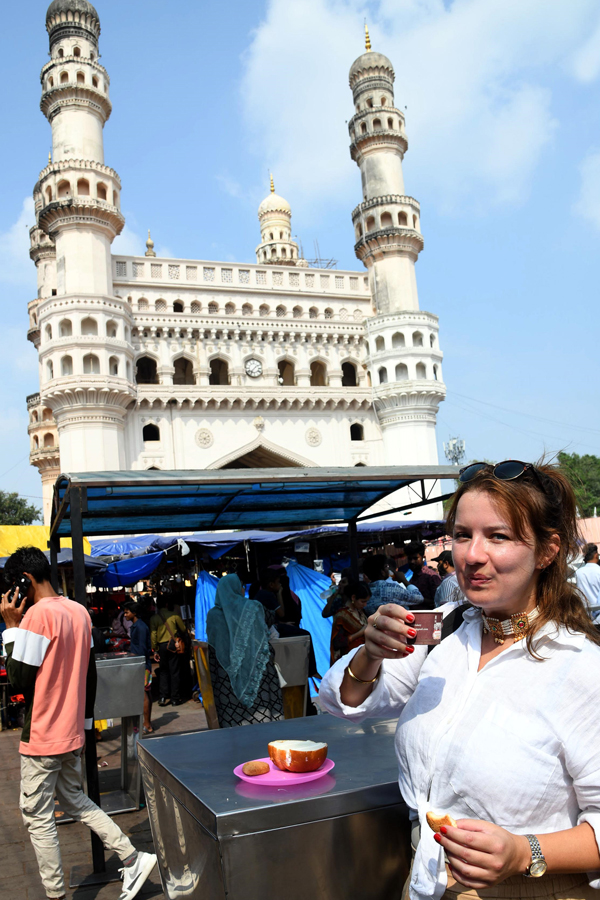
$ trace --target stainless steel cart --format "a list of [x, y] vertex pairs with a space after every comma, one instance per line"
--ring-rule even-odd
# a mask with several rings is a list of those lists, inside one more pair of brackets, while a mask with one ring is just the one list
[[[409, 815], [398, 790], [394, 735], [397, 720], [369, 720], [359, 725], [326, 715], [153, 739], [138, 746], [151, 827], [166, 897], [219, 900], [261, 900], [282, 895], [287, 900], [348, 900], [349, 896], [369, 900], [399, 900], [410, 863]], [[335, 767], [330, 774], [314, 782], [284, 790], [266, 789], [238, 780], [232, 768], [245, 761], [266, 756], [268, 741], [276, 739], [310, 739], [327, 741]]]

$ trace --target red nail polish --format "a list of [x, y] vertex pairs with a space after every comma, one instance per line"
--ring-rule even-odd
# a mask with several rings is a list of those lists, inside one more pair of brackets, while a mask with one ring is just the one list
[[437, 843], [441, 844], [441, 838], [439, 834], [437, 833], [434, 834], [434, 839]]
[[416, 637], [417, 636], [417, 632], [415, 629], [411, 628], [410, 627], [407, 631], [408, 636], [412, 637]]
[[441, 833], [445, 835], [447, 834], [447, 827], [443, 825], [439, 827], [441, 828], [440, 829]]
[[407, 645], [406, 648], [406, 653], [413, 653], [415, 648], [414, 647], [414, 646]]
[[411, 623], [415, 621], [415, 617], [412, 613], [408, 613], [406, 616], [406, 621]]

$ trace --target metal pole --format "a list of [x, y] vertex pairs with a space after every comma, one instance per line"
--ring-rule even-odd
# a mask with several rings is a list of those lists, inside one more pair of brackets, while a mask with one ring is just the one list
[[350, 555], [350, 566], [353, 580], [358, 582], [359, 570], [358, 548], [357, 541], [357, 526], [356, 519], [351, 519], [348, 524], [348, 532]]
[[57, 557], [60, 550], [60, 538], [56, 535], [49, 540], [51, 577], [52, 586], [58, 595], [59, 582], [58, 573]]
[[86, 583], [83, 544], [82, 501], [80, 489], [72, 486], [70, 494], [70, 511], [73, 565], [74, 583], [74, 599], [86, 607]]

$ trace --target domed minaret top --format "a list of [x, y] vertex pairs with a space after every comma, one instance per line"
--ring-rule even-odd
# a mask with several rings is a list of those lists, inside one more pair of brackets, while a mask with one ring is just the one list
[[289, 203], [275, 192], [273, 177], [271, 174], [270, 181], [270, 194], [259, 204], [258, 215], [261, 231], [261, 244], [256, 248], [257, 262], [263, 264], [296, 265], [299, 257], [298, 246], [291, 238], [291, 208]]
[[50, 39], [50, 48], [56, 42], [66, 37], [78, 35], [84, 32], [91, 41], [97, 43], [100, 33], [100, 23], [98, 14], [93, 5], [87, 0], [53, 0], [46, 13], [46, 26]]

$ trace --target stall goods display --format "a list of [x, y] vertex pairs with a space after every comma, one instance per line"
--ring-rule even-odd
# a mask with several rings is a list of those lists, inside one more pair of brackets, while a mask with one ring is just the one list
[[429, 826], [435, 833], [440, 833], [442, 826], [451, 827], [457, 827], [457, 824], [454, 818], [446, 814], [437, 814], [433, 812], [427, 812], [426, 817]]
[[277, 740], [269, 743], [268, 748], [269, 756], [273, 764], [281, 770], [296, 773], [306, 773], [315, 771], [321, 768], [327, 757], [328, 745], [322, 742], [291, 740]]

